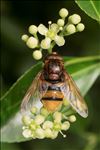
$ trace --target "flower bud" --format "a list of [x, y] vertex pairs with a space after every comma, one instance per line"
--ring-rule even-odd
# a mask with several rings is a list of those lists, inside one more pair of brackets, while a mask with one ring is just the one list
[[51, 130], [52, 129], [46, 128], [48, 129], [45, 129], [44, 133], [47, 138], [48, 138], [52, 137], [52, 133], [53, 134]]
[[47, 109], [43, 107], [40, 109], [40, 111], [41, 115], [46, 116], [48, 116], [49, 113]]
[[63, 29], [63, 27], [59, 27], [59, 30], [62, 31]]
[[41, 59], [42, 58], [42, 54], [40, 50], [35, 50], [33, 53], [33, 58], [37, 60]]
[[33, 35], [37, 33], [38, 28], [34, 25], [30, 25], [28, 31], [29, 29], [29, 33], [33, 34]]
[[44, 116], [40, 115], [38, 115], [34, 118], [36, 119], [34, 120], [37, 125], [39, 125], [43, 123], [45, 119]]
[[43, 129], [52, 128], [53, 126], [53, 122], [52, 122], [48, 120], [44, 122], [43, 125]]
[[50, 47], [51, 39], [47, 37], [45, 39], [41, 41], [41, 47], [44, 49], [49, 49]]
[[58, 135], [58, 131], [53, 130], [52, 133], [51, 139], [55, 139]]
[[73, 24], [77, 24], [81, 21], [81, 17], [77, 14], [73, 14], [72, 16], [69, 16], [68, 21]]
[[64, 18], [68, 16], [68, 10], [66, 8], [62, 8], [61, 10], [60, 8], [59, 15], [63, 18]]
[[30, 129], [25, 129], [22, 133], [22, 134], [25, 138], [29, 138], [32, 137], [32, 133]]
[[76, 32], [76, 29], [74, 25], [73, 24], [69, 24], [66, 28], [66, 30], [68, 34], [72, 34]]
[[29, 36], [25, 34], [23, 35], [22, 35], [21, 39], [25, 42], [28, 40]]
[[35, 134], [36, 132], [36, 137], [40, 139], [43, 139], [45, 137], [44, 130], [41, 128], [37, 128]]
[[59, 46], [63, 46], [65, 43], [65, 39], [61, 36], [56, 35], [54, 41], [55, 39], [56, 44]]
[[65, 23], [63, 19], [58, 19], [57, 23], [59, 27], [60, 25], [60, 27], [64, 26], [64, 22]]
[[31, 111], [32, 114], [36, 114], [38, 110], [37, 107], [32, 107], [30, 111]]
[[66, 121], [62, 124], [61, 125], [61, 130], [68, 130], [70, 126], [70, 123], [67, 121]]
[[83, 31], [85, 27], [83, 23], [79, 23], [76, 27], [77, 31], [81, 32], [82, 31]]
[[23, 121], [24, 125], [28, 126], [31, 122], [31, 118], [28, 116], [23, 116], [22, 119], [22, 123]]
[[56, 112], [53, 114], [54, 120], [54, 122], [60, 123], [62, 118], [62, 114], [60, 112]]
[[38, 43], [38, 40], [36, 38], [32, 37], [28, 38], [28, 39], [26, 43], [28, 47], [32, 49], [36, 47], [37, 47]]
[[76, 120], [76, 119], [75, 115], [71, 115], [69, 118], [68, 116], [68, 120], [71, 122], [75, 122]]

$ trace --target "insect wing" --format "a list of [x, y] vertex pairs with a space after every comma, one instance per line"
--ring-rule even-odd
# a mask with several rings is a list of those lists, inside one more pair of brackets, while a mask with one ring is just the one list
[[72, 78], [69, 74], [65, 72], [65, 81], [64, 85], [61, 89], [64, 95], [64, 97], [67, 101], [68, 100], [71, 105], [82, 117], [86, 118], [88, 115], [88, 109], [86, 104], [83, 98], [80, 93], [78, 88]]
[[42, 72], [39, 72], [33, 81], [31, 85], [25, 95], [22, 101], [21, 106], [21, 112], [24, 112], [28, 110], [33, 106], [35, 106], [39, 108], [43, 105], [42, 104], [40, 100], [47, 90], [48, 89], [48, 85], [40, 79], [41, 73]]

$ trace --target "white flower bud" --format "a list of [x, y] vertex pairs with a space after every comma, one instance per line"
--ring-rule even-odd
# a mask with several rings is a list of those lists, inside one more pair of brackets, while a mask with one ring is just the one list
[[46, 35], [47, 31], [48, 33], [48, 28], [47, 28], [42, 24], [41, 23], [38, 27], [38, 32], [42, 35]]
[[49, 113], [47, 109], [43, 107], [40, 109], [40, 113], [44, 116], [48, 116]]
[[50, 38], [46, 37], [45, 39], [41, 41], [41, 47], [44, 49], [49, 49], [50, 48], [51, 40]]
[[71, 122], [75, 122], [76, 120], [76, 119], [75, 115], [71, 115], [69, 118], [68, 116], [68, 120]]
[[41, 128], [37, 128], [35, 134], [36, 132], [36, 137], [40, 139], [43, 139], [45, 137], [44, 130]]
[[42, 57], [42, 52], [39, 50], [35, 50], [33, 53], [33, 58], [37, 60], [41, 59]]
[[60, 25], [60, 27], [64, 26], [64, 22], [65, 23], [63, 19], [58, 19], [57, 23], [59, 27]]
[[44, 133], [47, 138], [48, 138], [52, 137], [52, 133], [53, 134], [51, 130], [52, 129], [47, 128], [47, 130], [46, 128]]
[[[38, 110], [37, 107], [32, 107], [30, 111], [31, 111], [32, 114], [36, 114]], [[39, 50], [39, 52], [40, 52], [40, 51]]]
[[29, 33], [34, 34], [32, 35], [36, 34], [38, 29], [37, 26], [33, 25], [29, 26], [29, 27], [28, 31], [29, 29]]
[[77, 31], [81, 32], [82, 31], [83, 31], [85, 27], [83, 23], [79, 23], [76, 27]]
[[59, 30], [62, 31], [63, 29], [63, 27], [59, 27]]
[[58, 135], [58, 131], [53, 130], [52, 133], [51, 139], [55, 139]]
[[22, 119], [22, 123], [23, 121], [24, 125], [28, 125], [27, 126], [31, 123], [31, 118], [28, 116], [23, 116]]
[[66, 121], [62, 124], [61, 125], [61, 130], [68, 130], [70, 126], [70, 123], [67, 121]]
[[77, 14], [73, 14], [72, 16], [69, 16], [68, 21], [73, 24], [77, 24], [81, 21], [81, 17]]
[[56, 35], [54, 41], [55, 39], [56, 44], [59, 46], [63, 46], [65, 43], [65, 39], [61, 36]]
[[76, 32], [76, 29], [74, 25], [73, 24], [69, 24], [66, 28], [66, 30], [68, 34], [72, 34]]
[[25, 138], [29, 138], [32, 137], [32, 133], [30, 129], [25, 129], [22, 133], [22, 134]]
[[43, 124], [43, 129], [52, 128], [53, 126], [53, 122], [49, 121], [45, 121]]
[[38, 43], [38, 40], [36, 38], [32, 37], [28, 38], [28, 39], [26, 43], [28, 47], [32, 49], [36, 47], [37, 47]]
[[60, 123], [62, 119], [62, 114], [59, 112], [55, 112], [53, 115], [54, 118], [54, 122]]
[[44, 116], [40, 115], [38, 115], [34, 118], [36, 119], [34, 120], [37, 125], [39, 125], [43, 123], [45, 119]]
[[29, 36], [25, 34], [23, 35], [22, 35], [21, 39], [25, 42], [28, 40]]
[[66, 8], [62, 8], [61, 10], [60, 8], [59, 15], [63, 18], [64, 18], [68, 16], [68, 10]]

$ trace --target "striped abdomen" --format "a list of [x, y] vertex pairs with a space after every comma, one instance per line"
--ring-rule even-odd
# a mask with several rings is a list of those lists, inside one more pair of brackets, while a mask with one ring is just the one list
[[52, 85], [54, 86], [49, 86], [48, 90], [47, 91], [44, 96], [43, 96], [41, 100], [44, 106], [48, 111], [52, 112], [59, 108], [62, 104], [63, 98], [64, 97], [59, 87]]

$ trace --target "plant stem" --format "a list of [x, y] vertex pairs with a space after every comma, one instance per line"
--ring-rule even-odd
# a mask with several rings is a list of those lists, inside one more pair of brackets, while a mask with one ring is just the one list
[[50, 54], [52, 53], [52, 49], [50, 47], [48, 50], [49, 55]]
[[51, 46], [48, 50], [49, 53], [52, 53], [52, 50], [55, 45], [55, 44], [54, 40], [51, 44]]

